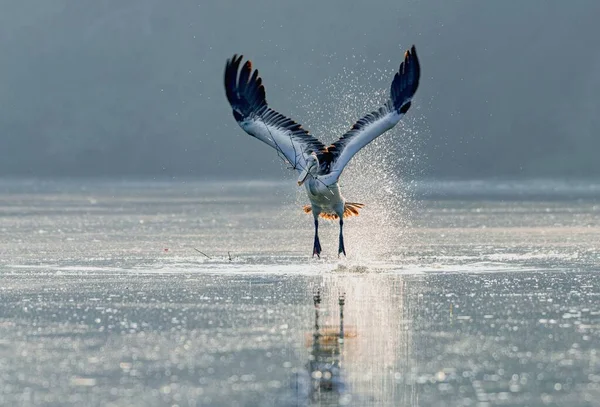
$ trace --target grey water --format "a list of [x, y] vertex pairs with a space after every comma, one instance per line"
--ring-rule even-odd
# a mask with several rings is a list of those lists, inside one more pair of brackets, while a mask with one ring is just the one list
[[0, 184], [0, 405], [13, 406], [451, 406], [600, 406], [600, 284], [599, 280], [600, 184], [583, 181], [435, 181], [410, 183], [406, 208], [389, 217], [366, 195], [348, 197], [366, 204], [359, 217], [345, 222], [347, 258], [337, 258], [337, 224], [322, 222], [323, 259], [312, 258], [312, 219], [302, 212], [303, 198], [291, 182], [94, 181], [2, 180]]

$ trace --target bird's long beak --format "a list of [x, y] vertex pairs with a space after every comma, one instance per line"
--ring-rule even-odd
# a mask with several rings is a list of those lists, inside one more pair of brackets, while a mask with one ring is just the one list
[[311, 165], [310, 167], [308, 167], [303, 170], [302, 171], [298, 179], [298, 186], [301, 186], [305, 181], [308, 178], [309, 172], [312, 167]]

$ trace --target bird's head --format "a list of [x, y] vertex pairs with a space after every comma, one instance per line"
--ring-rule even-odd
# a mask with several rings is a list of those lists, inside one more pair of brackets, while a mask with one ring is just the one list
[[309, 175], [313, 176], [317, 174], [319, 166], [319, 162], [316, 153], [311, 153], [306, 159], [305, 166], [300, 175], [298, 179], [298, 185], [301, 186], [305, 182]]

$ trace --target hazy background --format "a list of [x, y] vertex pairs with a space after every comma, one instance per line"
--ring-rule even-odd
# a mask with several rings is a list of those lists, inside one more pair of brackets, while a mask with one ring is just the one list
[[[420, 134], [418, 172], [426, 177], [497, 177], [600, 176], [600, 46], [600, 4], [597, 0], [551, 1], [497, 1], [463, 0], [453, 1], [395, 0], [371, 2], [257, 0], [253, 1], [65, 0], [0, 0], [0, 175], [53, 176], [187, 176], [205, 178], [216, 176], [284, 177], [279, 160], [268, 147], [244, 134], [235, 124], [221, 84], [225, 59], [235, 52], [251, 57], [265, 79], [268, 100], [274, 108], [315, 130], [315, 107], [322, 101], [323, 120], [330, 121], [336, 106], [322, 89], [324, 83], [335, 83], [338, 94], [343, 94], [344, 75], [360, 71], [360, 83], [376, 92], [386, 89], [406, 47], [416, 43], [423, 66], [422, 82], [407, 127]], [[328, 143], [340, 134], [315, 134]], [[391, 147], [401, 143], [402, 132], [396, 132]]]

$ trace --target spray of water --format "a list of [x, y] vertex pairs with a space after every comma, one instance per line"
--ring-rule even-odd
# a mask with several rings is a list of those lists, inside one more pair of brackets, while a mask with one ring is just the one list
[[[350, 218], [346, 223], [345, 236], [349, 259], [374, 260], [391, 253], [398, 254], [401, 249], [415, 204], [413, 197], [413, 180], [420, 170], [418, 149], [422, 141], [418, 124], [422, 119], [414, 107], [400, 124], [377, 139], [355, 155], [344, 171], [340, 179], [343, 194], [347, 200], [366, 204], [359, 217]], [[348, 69], [338, 75], [323, 82], [318, 88], [302, 88], [293, 96], [305, 110], [306, 123], [313, 133], [326, 144], [334, 141], [348, 130], [351, 125], [366, 114], [382, 106], [389, 96], [389, 88], [394, 72], [378, 71], [374, 74], [367, 69]], [[334, 222], [329, 232], [325, 231], [324, 239], [336, 239], [338, 223]], [[306, 203], [303, 189], [298, 196], [298, 203]], [[381, 85], [374, 87], [374, 81]]]

